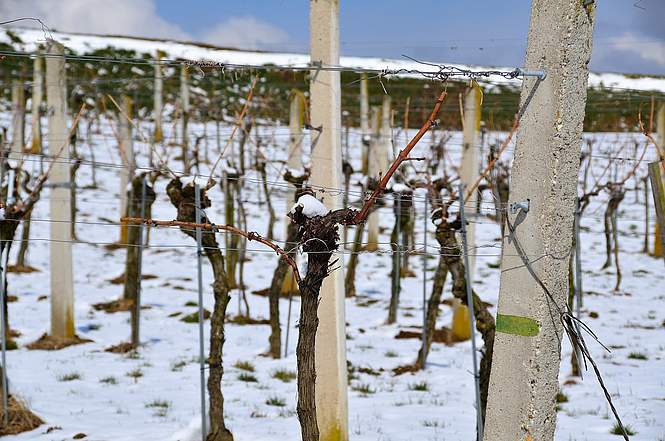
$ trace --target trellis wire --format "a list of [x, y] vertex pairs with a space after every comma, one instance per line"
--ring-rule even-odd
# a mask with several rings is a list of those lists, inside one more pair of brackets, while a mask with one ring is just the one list
[[[445, 81], [451, 78], [465, 78], [474, 79], [494, 77], [502, 77], [508, 80], [524, 77], [530, 77], [545, 78], [545, 72], [528, 70], [519, 67], [505, 70], [491, 70], [477, 71], [456, 66], [423, 62], [408, 56], [403, 56], [416, 63], [436, 68], [432, 70], [425, 70], [404, 68], [392, 69], [375, 69], [325, 64], [318, 62], [309, 63], [305, 65], [251, 64], [229, 63], [210, 60], [202, 60], [146, 59], [123, 57], [109, 57], [89, 55], [77, 55], [69, 54], [65, 55], [45, 53], [39, 55], [45, 58], [64, 58], [68, 60], [95, 62], [104, 62], [121, 64], [175, 67], [216, 68], [223, 72], [227, 70], [242, 71], [272, 71], [276, 70], [298, 72], [326, 71], [333, 72], [347, 72], [372, 74], [377, 78], [405, 75], [412, 76], [421, 76], [427, 79]], [[1, 50], [0, 55], [28, 58], [33, 58], [37, 54], [26, 52]]]

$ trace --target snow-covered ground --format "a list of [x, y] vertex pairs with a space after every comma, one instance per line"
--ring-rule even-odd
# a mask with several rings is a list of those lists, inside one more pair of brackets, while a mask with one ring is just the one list
[[[108, 283], [124, 271], [124, 250], [106, 250], [104, 245], [119, 239], [119, 228], [107, 222], [119, 219], [119, 158], [109, 125], [104, 123], [101, 134], [92, 134], [96, 154], [98, 189], [84, 188], [91, 183], [91, 166], [86, 162], [78, 172], [78, 242], [74, 244], [76, 333], [94, 342], [57, 351], [29, 351], [24, 346], [49, 330], [49, 231], [48, 192], [34, 209], [28, 262], [41, 272], [9, 275], [9, 293], [19, 298], [8, 306], [11, 326], [23, 334], [18, 338], [20, 349], [8, 353], [8, 371], [12, 387], [46, 423], [34, 431], [7, 439], [26, 440], [62, 440], [82, 432], [91, 440], [187, 440], [199, 430], [198, 326], [180, 321], [182, 316], [196, 311], [197, 294], [195, 242], [174, 228], [153, 229], [143, 259], [144, 273], [156, 276], [143, 282], [142, 345], [136, 356], [106, 353], [104, 349], [129, 338], [129, 314], [96, 312], [91, 305], [121, 297], [122, 286]], [[434, 343], [425, 371], [393, 377], [392, 368], [414, 361], [420, 342], [393, 338], [400, 330], [418, 327], [422, 319], [422, 257], [412, 257], [410, 263], [417, 277], [404, 279], [398, 325], [385, 325], [390, 291], [390, 254], [361, 254], [357, 280], [357, 298], [346, 299], [347, 342], [348, 358], [354, 367], [369, 368], [366, 373], [354, 371], [348, 388], [350, 437], [353, 441], [444, 440], [470, 440], [475, 430], [471, 349], [469, 341], [449, 347]], [[641, 253], [644, 236], [643, 192], [629, 192], [619, 212], [621, 260], [624, 277], [621, 292], [613, 292], [614, 269], [600, 270], [605, 255], [602, 231], [603, 195], [589, 207], [583, 221], [582, 240], [585, 296], [583, 318], [613, 352], [605, 353], [599, 345], [590, 345], [623, 420], [637, 432], [633, 440], [665, 440], [665, 290], [663, 263]], [[269, 326], [227, 324], [223, 384], [227, 421], [237, 441], [299, 440], [299, 427], [295, 411], [297, 384], [272, 377], [277, 370], [295, 371], [295, 345], [299, 300], [294, 297], [288, 357], [277, 361], [260, 355], [268, 349]], [[556, 434], [557, 440], [618, 440], [610, 431], [614, 423], [600, 388], [591, 373], [569, 385], [570, 349], [565, 342], [560, 380], [568, 402], [561, 404]], [[491, 219], [482, 216], [476, 219], [476, 271], [474, 286], [483, 299], [496, 305], [500, 271], [489, 266], [499, 261], [500, 229]], [[250, 293], [268, 286], [277, 260], [273, 252], [250, 242], [245, 278], [253, 318], [268, 317], [268, 299]], [[244, 185], [250, 228], [265, 234], [267, 210], [253, 171]], [[641, 135], [593, 134], [597, 175], [606, 166], [606, 155], [627, 143], [632, 156], [632, 139], [642, 140]], [[152, 217], [171, 220], [177, 214], [165, 195], [166, 180], [159, 180]], [[283, 185], [271, 185], [280, 223], [274, 230], [282, 238], [284, 214], [290, 207]], [[275, 129], [277, 144], [266, 149], [268, 157], [285, 159], [286, 128], [262, 128], [264, 135]], [[381, 250], [387, 250], [393, 221], [391, 205], [381, 209]], [[209, 194], [214, 205], [206, 211], [213, 222], [223, 223], [223, 195], [217, 186]], [[416, 193], [416, 245], [423, 247], [423, 216], [422, 193]], [[212, 309], [211, 272], [206, 261], [204, 265], [205, 308]], [[459, 157], [461, 134], [455, 133], [449, 145], [452, 163]], [[450, 325], [452, 311], [443, 304], [438, 325]], [[432, 225], [428, 222], [428, 253], [437, 254]], [[427, 258], [428, 293], [437, 258]], [[288, 300], [280, 300], [281, 324], [287, 325]], [[252, 363], [256, 372], [246, 372], [233, 366], [240, 361]], [[229, 307], [229, 315], [237, 314], [239, 306], [237, 290]], [[27, 167], [39, 168], [39, 157], [26, 157]], [[139, 164], [147, 164], [145, 146], [139, 145]], [[81, 144], [78, 150], [89, 160], [89, 146]], [[279, 180], [276, 168], [269, 168], [271, 182]], [[619, 176], [633, 164], [622, 161]], [[417, 149], [429, 148], [429, 135]], [[631, 353], [643, 354], [646, 360], [631, 358]], [[358, 146], [358, 136], [354, 133], [351, 145]], [[351, 149], [353, 159], [358, 162], [357, 149]], [[328, 195], [341, 204], [341, 195]], [[203, 129], [192, 123], [193, 133]], [[358, 186], [350, 199], [357, 199]], [[173, 169], [182, 168], [172, 160]]]

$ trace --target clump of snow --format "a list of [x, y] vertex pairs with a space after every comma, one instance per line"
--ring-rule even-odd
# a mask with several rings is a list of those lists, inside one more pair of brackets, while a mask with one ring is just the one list
[[294, 213], [297, 207], [302, 207], [302, 214], [308, 218], [312, 218], [318, 216], [323, 216], [327, 215], [330, 211], [324, 204], [312, 195], [305, 194], [299, 197], [295, 205], [291, 208], [290, 213]]
[[190, 90], [193, 94], [195, 94], [203, 96], [207, 96], [207, 92], [203, 89], [199, 87], [193, 86], [192, 87], [191, 85]]
[[240, 174], [238, 170], [227, 162], [223, 162], [221, 167], [222, 171], [227, 174], [230, 175], [238, 175]]
[[[198, 183], [199, 187], [203, 188], [207, 187], [208, 179], [203, 177], [197, 176], [187, 176], [180, 179], [184, 186], [190, 185], [194, 185], [194, 183]], [[129, 186], [131, 189], [131, 184]]]
[[401, 193], [410, 192], [411, 190], [411, 188], [404, 184], [400, 183], [395, 183], [397, 184], [392, 185], [392, 191], [396, 193]]
[[301, 178], [305, 175], [305, 171], [301, 169], [299, 169], [289, 168], [291, 167], [287, 168], [287, 172], [294, 178], [299, 179], [297, 178]]
[[171, 438], [171, 441], [197, 441], [201, 439], [201, 421], [199, 418], [195, 418], [190, 420], [189, 424], [174, 433]]

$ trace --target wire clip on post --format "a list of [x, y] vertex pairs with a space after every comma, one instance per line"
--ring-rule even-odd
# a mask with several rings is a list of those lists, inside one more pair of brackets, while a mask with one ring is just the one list
[[539, 80], [543, 80], [547, 77], [547, 73], [543, 70], [530, 70], [519, 68], [517, 68], [516, 71], [517, 75], [515, 76], [528, 77], [535, 77], [539, 79]]
[[525, 201], [515, 202], [510, 205], [510, 210], [512, 214], [517, 214], [520, 210], [524, 212], [524, 213], [528, 213], [530, 204], [530, 200], [526, 199]]

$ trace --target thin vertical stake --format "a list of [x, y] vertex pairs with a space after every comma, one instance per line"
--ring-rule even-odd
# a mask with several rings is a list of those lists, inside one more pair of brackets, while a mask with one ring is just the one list
[[[0, 331], [2, 335], [1, 341], [2, 363], [2, 382], [3, 418], [4, 426], [9, 426], [8, 395], [9, 397], [8, 389], [6, 357], [7, 319], [5, 315], [6, 295], [6, 287], [7, 271], [9, 252], [11, 241], [1, 241], [0, 245], [4, 242], [6, 250], [2, 249], [5, 252], [4, 265], [2, 259], [2, 253], [0, 253]], [[13, 197], [13, 189], [15, 177], [10, 171], [8, 182], [7, 201]], [[3, 170], [4, 172], [4, 163]]]
[[394, 257], [395, 258], [394, 267], [394, 282], [396, 294], [395, 316], [396, 320], [398, 315], [398, 310], [400, 290], [400, 275], [401, 269], [400, 265], [401, 237], [401, 218], [402, 214], [401, 201], [402, 197], [401, 193], [396, 193], [397, 201], [397, 233], [395, 246], [396, 246]]
[[465, 271], [467, 298], [467, 302], [470, 320], [473, 368], [475, 383], [476, 404], [477, 418], [477, 440], [483, 440], [483, 426], [481, 406], [478, 366], [476, 355], [475, 328], [475, 318], [473, 296], [471, 284], [471, 279], [468, 264], [467, 236], [466, 223], [464, 209], [464, 184], [459, 184], [459, 197], [461, 225], [461, 231], [463, 246], [463, 252]]
[[292, 305], [293, 289], [289, 294], [288, 312], [287, 317], [286, 329], [285, 342], [284, 357], [286, 358], [288, 355], [289, 334], [290, 328], [290, 324], [292, 308]]
[[[200, 393], [202, 426], [202, 441], [205, 441], [207, 432], [206, 421], [205, 392], [205, 377], [204, 330], [203, 326], [204, 322], [203, 297], [202, 264], [202, 234], [201, 227], [196, 227], [197, 253], [198, 296], [199, 353], [200, 365]], [[197, 224], [201, 224], [201, 213], [200, 190], [199, 186], [195, 181], [194, 185], [195, 189], [195, 220]]]
[[575, 234], [576, 238], [575, 261], [576, 269], [575, 274], [576, 278], [575, 282], [577, 302], [577, 308], [576, 312], [578, 319], [580, 315], [580, 309], [583, 305], [582, 271], [581, 252], [581, 233], [580, 235], [581, 208], [579, 204], [575, 213]]
[[424, 248], [422, 257], [423, 273], [423, 281], [422, 302], [423, 314], [422, 337], [423, 349], [426, 346], [427, 316], [426, 300], [427, 294], [427, 239], [428, 233], [427, 229], [428, 223], [428, 196], [427, 193], [424, 200], [423, 225], [423, 231], [424, 239], [423, 237]]
[[[5, 247], [7, 248], [6, 253], [7, 257], [4, 261], [4, 266], [0, 268], [0, 315], [1, 327], [0, 331], [2, 334], [1, 342], [2, 358], [2, 389], [3, 411], [3, 424], [6, 428], [9, 424], [8, 395], [7, 367], [6, 362], [6, 347], [7, 327], [5, 314], [6, 294], [6, 266], [8, 261], [9, 249], [9, 241], [6, 241]], [[0, 259], [2, 256], [0, 253]]]
[[[576, 302], [576, 308], [575, 315], [579, 320], [581, 316], [581, 309], [583, 302], [582, 272], [581, 251], [580, 225], [581, 217], [581, 207], [578, 198], [577, 208], [575, 212], [574, 224], [575, 230], [575, 280]], [[582, 378], [582, 354], [579, 346], [576, 346], [576, 361], [579, 374]], [[577, 332], [581, 334], [579, 323], [575, 321]]]
[[[135, 309], [135, 318], [136, 322], [134, 327], [132, 329], [133, 334], [132, 337], [132, 343], [137, 347], [140, 343], [140, 322], [141, 300], [142, 278], [142, 260], [144, 244], [144, 223], [142, 222], [139, 227], [139, 243], [138, 264], [137, 289]], [[145, 219], [145, 202], [147, 190], [146, 186], [147, 186], [145, 175], [144, 175], [142, 180], [141, 201], [140, 213], [141, 219]]]

